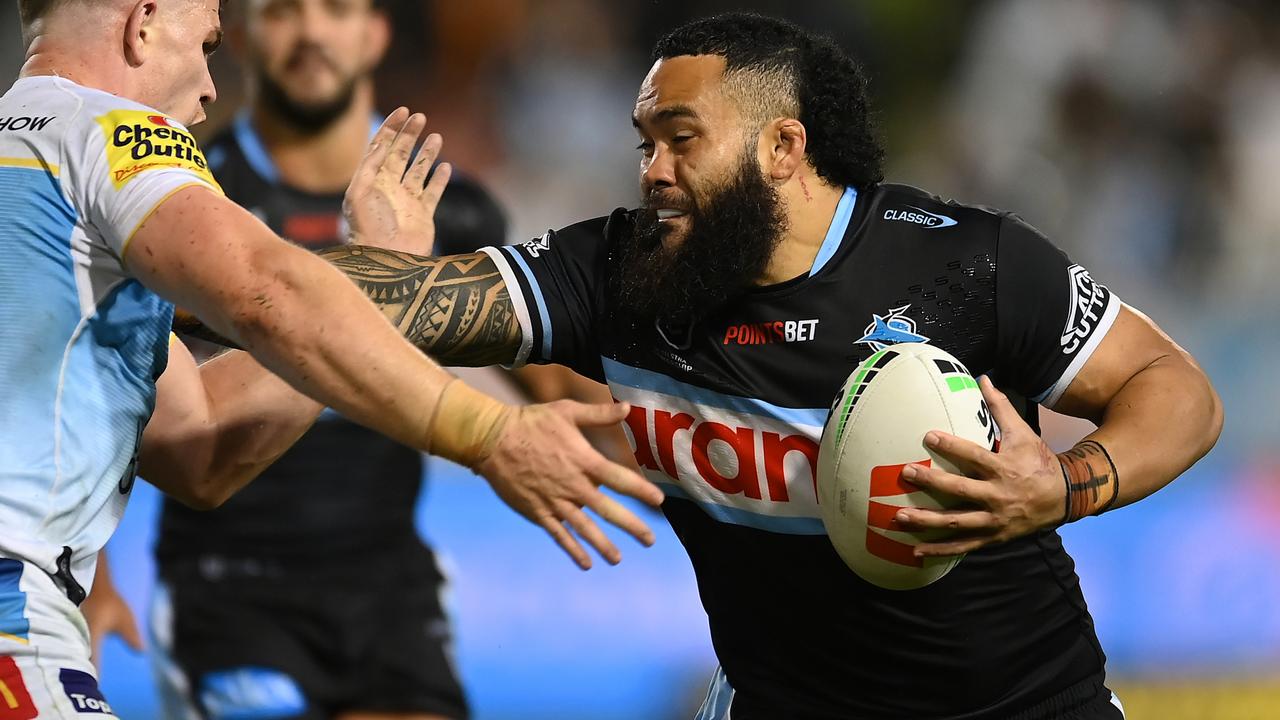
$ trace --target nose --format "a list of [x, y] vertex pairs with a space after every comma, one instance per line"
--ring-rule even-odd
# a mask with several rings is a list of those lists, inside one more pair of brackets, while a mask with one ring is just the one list
[[322, 28], [325, 20], [324, 11], [319, 3], [303, 3], [301, 8], [299, 30], [302, 41], [316, 42], [322, 35]]
[[665, 151], [662, 143], [655, 144], [653, 156], [642, 160], [642, 169], [641, 180], [643, 188], [646, 192], [673, 187], [677, 184], [674, 172], [674, 158], [672, 153]]
[[204, 108], [216, 100], [217, 94], [216, 87], [206, 63], [204, 75], [201, 81], [201, 88], [199, 98], [199, 105], [196, 111], [196, 116], [193, 125], [203, 121], [206, 116]]

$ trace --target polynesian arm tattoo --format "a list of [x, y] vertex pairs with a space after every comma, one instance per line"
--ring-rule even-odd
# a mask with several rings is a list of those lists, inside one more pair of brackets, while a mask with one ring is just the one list
[[[482, 253], [435, 258], [364, 246], [341, 246], [320, 252], [320, 256], [342, 270], [377, 304], [384, 314], [409, 341], [444, 365], [475, 366], [509, 363], [515, 359], [521, 340], [521, 331], [508, 290], [494, 261]], [[230, 347], [236, 345], [213, 332], [188, 313], [177, 311], [174, 322], [174, 330]]]

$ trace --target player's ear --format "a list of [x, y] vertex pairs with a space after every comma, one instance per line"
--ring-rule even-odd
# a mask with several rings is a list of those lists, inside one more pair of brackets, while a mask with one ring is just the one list
[[770, 122], [765, 126], [763, 138], [767, 151], [765, 168], [771, 178], [783, 182], [791, 178], [806, 162], [807, 135], [803, 124], [793, 118], [780, 118]]
[[365, 47], [366, 51], [366, 67], [371, 69], [377, 66], [382, 60], [389, 46], [391, 38], [391, 29], [390, 20], [385, 10], [376, 8], [370, 11], [370, 19], [366, 27]]
[[138, 0], [130, 9], [125, 21], [123, 43], [123, 49], [126, 62], [132, 67], [141, 66], [148, 56], [148, 50], [147, 45], [155, 31], [156, 13], [156, 0]]

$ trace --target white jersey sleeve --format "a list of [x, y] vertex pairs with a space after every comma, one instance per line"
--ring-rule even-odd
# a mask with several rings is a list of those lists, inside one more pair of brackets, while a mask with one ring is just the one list
[[157, 111], [111, 96], [86, 97], [77, 129], [78, 138], [67, 138], [64, 151], [70, 172], [64, 177], [76, 184], [69, 194], [81, 200], [83, 217], [101, 233], [101, 239], [122, 259], [129, 240], [151, 212], [173, 193], [188, 186], [197, 185], [221, 193], [193, 136], [181, 123]]

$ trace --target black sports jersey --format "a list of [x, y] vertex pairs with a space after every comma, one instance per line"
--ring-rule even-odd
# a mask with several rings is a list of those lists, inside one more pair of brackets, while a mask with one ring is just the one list
[[[358, 559], [403, 543], [418, 543], [412, 515], [422, 482], [423, 463], [419, 452], [344, 419], [327, 410], [313, 427], [273, 465], [214, 512], [194, 511], [166, 498], [163, 506], [157, 552], [163, 571], [170, 563], [213, 555], [236, 559], [285, 558], [299, 563], [311, 559], [328, 564], [339, 558]], [[206, 146], [211, 167], [228, 197], [257, 215], [280, 235], [314, 250], [342, 243], [345, 234], [341, 215], [342, 194], [315, 195], [284, 185], [245, 115]], [[504, 242], [505, 219], [501, 209], [481, 185], [455, 174], [444, 192], [436, 212], [438, 254], [469, 252], [484, 244]]]
[[882, 185], [863, 191], [846, 190], [811, 272], [787, 282], [751, 290], [691, 328], [637, 327], [614, 319], [609, 290], [612, 245], [631, 230], [633, 215], [622, 210], [510, 248], [487, 248], [513, 292], [525, 339], [518, 360], [563, 363], [583, 374], [607, 381], [615, 397], [633, 405], [625, 424], [640, 467], [666, 491], [664, 511], [690, 555], [718, 657], [734, 692], [733, 718], [1006, 718], [1030, 710], [1050, 715], [1097, 695], [1105, 662], [1072, 565], [1056, 532], [1048, 531], [970, 554], [944, 578], [918, 591], [890, 591], [865, 583], [844, 565], [825, 536], [814, 491], [818, 443], [831, 401], [852, 369], [879, 348], [901, 341], [928, 342], [945, 349], [976, 373], [989, 373], [1037, 429], [1037, 400], [1052, 406], [1111, 326], [1120, 301], [1029, 226], [1013, 216], [948, 202], [906, 186]]

